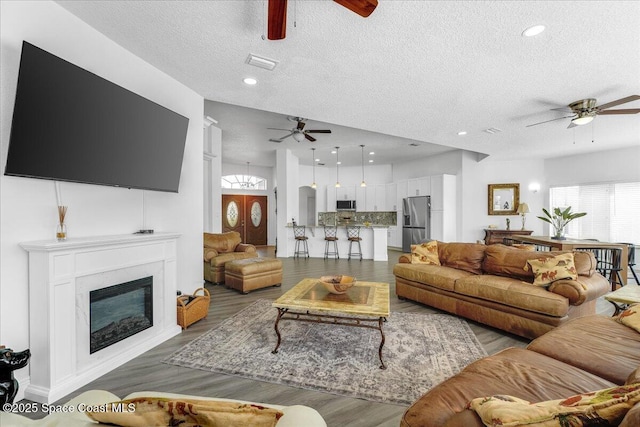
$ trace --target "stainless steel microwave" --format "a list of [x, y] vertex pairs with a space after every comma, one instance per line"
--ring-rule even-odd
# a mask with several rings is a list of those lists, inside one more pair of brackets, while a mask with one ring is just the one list
[[355, 211], [356, 209], [356, 201], [354, 200], [337, 200], [336, 203], [336, 210], [346, 210]]

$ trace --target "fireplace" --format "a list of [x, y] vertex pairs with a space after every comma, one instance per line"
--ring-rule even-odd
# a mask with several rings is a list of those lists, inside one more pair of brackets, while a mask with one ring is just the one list
[[143, 278], [91, 291], [89, 294], [90, 304], [90, 355], [140, 332], [153, 326], [153, 275]]

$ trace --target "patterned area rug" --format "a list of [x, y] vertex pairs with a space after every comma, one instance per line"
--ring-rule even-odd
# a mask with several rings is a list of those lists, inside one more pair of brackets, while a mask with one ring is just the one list
[[484, 350], [466, 322], [456, 317], [443, 314], [392, 313], [383, 327], [386, 339], [382, 354], [387, 370], [379, 369], [378, 349], [380, 342], [380, 332], [372, 329], [284, 320], [278, 325], [283, 339], [277, 354], [271, 354], [278, 340], [273, 326], [278, 313], [269, 300], [259, 300], [180, 349], [163, 361], [165, 363], [281, 384], [385, 403], [408, 405], [434, 386], [458, 372], [468, 364], [486, 355]]

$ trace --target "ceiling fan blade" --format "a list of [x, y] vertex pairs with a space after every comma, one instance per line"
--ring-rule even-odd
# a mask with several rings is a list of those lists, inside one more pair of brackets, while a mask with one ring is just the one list
[[270, 138], [269, 141], [272, 142], [281, 143], [282, 141], [283, 140]]
[[298, 122], [297, 129], [299, 130], [303, 130], [306, 124], [305, 122], [299, 121]]
[[281, 142], [285, 139], [293, 135], [295, 133], [293, 132], [290, 133], [277, 139], [277, 142]]
[[317, 139], [311, 136], [306, 133], [304, 134], [306, 139], [312, 142], [315, 142], [316, 140]]
[[268, 0], [268, 40], [280, 40], [285, 38], [286, 32], [287, 0]]
[[572, 112], [573, 110], [569, 107], [567, 106], [565, 107], [553, 108], [549, 110], [555, 111]]
[[308, 130], [304, 132], [307, 133], [327, 133], [327, 134], [331, 133], [331, 130]]
[[624, 109], [610, 110], [600, 111], [596, 113], [599, 115], [608, 115], [629, 114], [635, 114], [640, 113], [640, 108], [636, 108], [638, 109]]
[[367, 17], [374, 11], [378, 4], [378, 0], [333, 0], [336, 2], [359, 15], [363, 17]]
[[290, 132], [292, 131], [290, 129], [278, 128], [268, 128], [266, 129], [274, 130], [278, 130]]
[[599, 110], [603, 110], [614, 106], [630, 102], [640, 99], [640, 95], [632, 95], [627, 97], [604, 104], [601, 105], [597, 107]]
[[568, 126], [567, 129], [569, 129], [579, 126], [577, 125], [572, 121]]
[[574, 115], [569, 115], [571, 116], [567, 116], [553, 119], [541, 122], [536, 123], [534, 124], [528, 125], [525, 127], [530, 127], [546, 123], [550, 122], [564, 119], [568, 118], [572, 118], [576, 116]]

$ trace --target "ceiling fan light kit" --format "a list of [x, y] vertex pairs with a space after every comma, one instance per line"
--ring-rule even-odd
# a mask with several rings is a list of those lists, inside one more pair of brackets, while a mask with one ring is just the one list
[[608, 110], [612, 107], [633, 101], [640, 100], [640, 95], [632, 95], [597, 106], [597, 100], [594, 98], [588, 98], [571, 103], [565, 108], [555, 108], [551, 110], [571, 111], [573, 114], [569, 116], [565, 116], [525, 126], [530, 127], [549, 122], [570, 118], [571, 122], [567, 128], [571, 128], [589, 123], [598, 115], [623, 115], [640, 113], [640, 108], [624, 109]]

